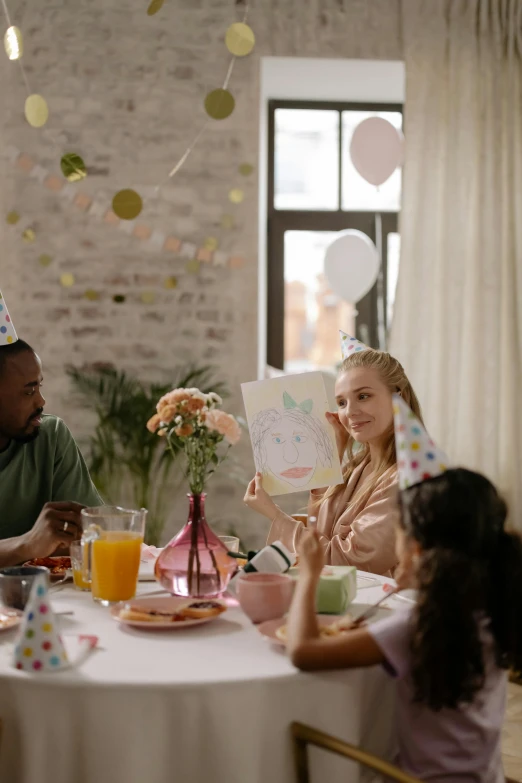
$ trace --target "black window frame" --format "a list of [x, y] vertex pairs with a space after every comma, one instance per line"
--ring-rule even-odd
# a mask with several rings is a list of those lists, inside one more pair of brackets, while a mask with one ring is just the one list
[[[283, 100], [268, 100], [268, 142], [267, 235], [267, 364], [276, 368], [284, 369], [284, 304], [285, 297], [284, 278], [284, 235], [286, 230], [341, 231], [348, 228], [356, 228], [364, 232], [377, 244], [379, 226], [381, 231], [382, 265], [380, 279], [371, 290], [357, 305], [356, 336], [374, 347], [384, 347], [378, 333], [379, 290], [382, 291], [382, 300], [384, 327], [387, 332], [387, 235], [399, 231], [399, 211], [350, 211], [342, 209], [342, 179], [343, 145], [342, 111], [399, 112], [404, 116], [404, 105], [398, 103]], [[339, 177], [337, 210], [286, 210], [276, 209], [274, 204], [275, 188], [275, 112], [279, 109], [318, 110], [339, 111], [339, 125], [338, 162]]]

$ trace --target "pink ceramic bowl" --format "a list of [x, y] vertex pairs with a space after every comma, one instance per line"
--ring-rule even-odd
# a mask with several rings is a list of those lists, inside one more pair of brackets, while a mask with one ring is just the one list
[[237, 595], [240, 606], [253, 623], [259, 623], [284, 616], [290, 606], [296, 581], [288, 575], [282, 574], [250, 573], [244, 573], [238, 578]]

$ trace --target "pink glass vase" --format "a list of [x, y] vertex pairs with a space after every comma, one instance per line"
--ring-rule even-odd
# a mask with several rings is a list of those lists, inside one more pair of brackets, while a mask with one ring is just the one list
[[225, 546], [211, 529], [205, 519], [205, 502], [206, 494], [188, 494], [190, 504], [187, 525], [166, 545], [155, 564], [155, 575], [157, 580], [166, 590], [174, 595], [187, 597], [210, 598], [220, 596], [226, 589], [229, 581], [236, 568], [235, 560], [229, 557]]

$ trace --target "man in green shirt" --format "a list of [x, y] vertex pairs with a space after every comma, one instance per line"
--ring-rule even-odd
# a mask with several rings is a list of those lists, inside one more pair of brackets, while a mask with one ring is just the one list
[[92, 482], [81, 454], [70, 432], [62, 420], [52, 415], [44, 415], [45, 400], [42, 395], [42, 366], [39, 358], [28, 344], [17, 339], [9, 344], [0, 345], [0, 567], [16, 564], [35, 557], [46, 557], [81, 536], [81, 509], [86, 506], [98, 506], [103, 502]]

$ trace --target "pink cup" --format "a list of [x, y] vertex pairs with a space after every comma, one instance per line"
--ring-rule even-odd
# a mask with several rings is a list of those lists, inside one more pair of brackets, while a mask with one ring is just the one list
[[260, 623], [265, 621], [279, 618], [285, 615], [290, 606], [295, 586], [295, 580], [288, 575], [282, 574], [256, 573], [243, 573], [238, 577], [237, 595], [240, 606], [253, 623]]

